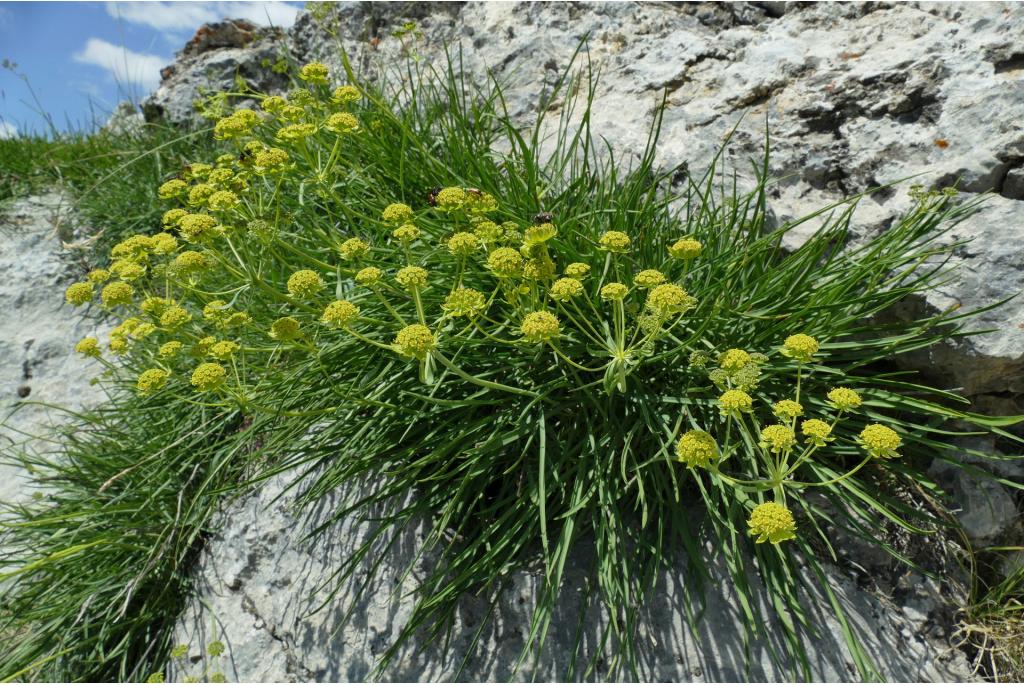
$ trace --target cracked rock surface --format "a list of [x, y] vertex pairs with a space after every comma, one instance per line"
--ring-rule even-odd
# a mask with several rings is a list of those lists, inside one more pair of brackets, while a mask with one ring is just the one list
[[[355, 587], [366, 579], [366, 567], [341, 588], [338, 598], [317, 611], [327, 592], [321, 588], [342, 561], [370, 537], [375, 525], [350, 517], [309, 543], [301, 540], [306, 528], [293, 513], [294, 490], [286, 492], [287, 474], [268, 479], [261, 488], [226, 508], [218, 524], [222, 526], [200, 561], [197, 578], [201, 595], [180, 620], [174, 643], [190, 645], [189, 658], [172, 672], [176, 680], [220, 670], [230, 679], [243, 682], [366, 681], [381, 654], [395, 641], [410, 615], [415, 580], [435, 559], [415, 559], [426, 529], [422, 523], [410, 525], [387, 552], [370, 585], [360, 596]], [[643, 679], [654, 681], [786, 681], [794, 676], [772, 662], [769, 650], [781, 648], [779, 626], [767, 621], [766, 637], [752, 642], [748, 658], [744, 642], [745, 619], [730, 583], [713, 581], [707, 587], [706, 608], [693, 634], [688, 627], [681, 596], [688, 582], [685, 566], [679, 565], [662, 572], [641, 619], [637, 642]], [[540, 586], [540, 572], [517, 571], [498, 595], [494, 613], [475, 646], [472, 641], [489, 611], [487, 601], [468, 595], [461, 600], [447, 658], [436, 644], [409, 641], [379, 678], [384, 681], [499, 681], [531, 679], [529, 668], [513, 674]], [[857, 589], [853, 576], [826, 566], [827, 581], [886, 681], [961, 681], [974, 679], [963, 655], [938, 641], [931, 617], [942, 605], [938, 587], [920, 575], [903, 608]], [[578, 544], [566, 564], [566, 580], [535, 677], [543, 682], [563, 679], [573, 650], [589, 560], [588, 551]], [[819, 635], [804, 640], [813, 677], [828, 681], [859, 680], [834, 616], [805, 604]], [[608, 617], [591, 608], [582, 637], [583, 658], [611, 655], [597, 644]], [[202, 647], [213, 640], [224, 641], [227, 654], [211, 662]], [[308, 523], [313, 527], [325, 520], [335, 503], [327, 500]], [[723, 558], [710, 562], [712, 579], [730, 576]], [[815, 590], [818, 608], [828, 606], [823, 594]], [[762, 594], [757, 601], [767, 617], [767, 598]], [[750, 576], [750, 587], [760, 587], [760, 579]], [[600, 660], [594, 678], [604, 674]]]
[[[61, 413], [33, 403], [52, 403], [75, 410], [97, 401], [101, 395], [89, 382], [102, 368], [97, 361], [82, 358], [72, 350], [76, 341], [88, 335], [95, 335], [100, 324], [64, 303], [63, 292], [72, 279], [68, 275], [71, 268], [59, 236], [58, 227], [72, 220], [67, 198], [57, 193], [19, 199], [0, 209], [0, 304], [3, 308], [0, 324], [0, 454], [10, 458], [21, 448], [34, 449], [44, 447], [30, 440], [32, 436], [41, 434], [55, 421], [61, 420]], [[13, 503], [31, 496], [25, 472], [17, 465], [0, 462], [0, 502]]]

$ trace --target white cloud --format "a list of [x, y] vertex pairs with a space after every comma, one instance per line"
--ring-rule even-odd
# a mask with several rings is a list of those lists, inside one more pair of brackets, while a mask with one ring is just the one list
[[5, 139], [13, 138], [17, 136], [18, 132], [17, 127], [9, 123], [2, 119], [0, 119], [0, 140]]
[[202, 24], [228, 18], [243, 18], [262, 25], [273, 25], [286, 28], [293, 24], [297, 15], [302, 9], [298, 6], [284, 2], [264, 1], [221, 1], [217, 2], [107, 2], [106, 7], [108, 15], [132, 23], [146, 25], [162, 31], [194, 31]]
[[139, 53], [96, 38], [90, 38], [82, 50], [72, 56], [75, 61], [96, 66], [107, 70], [121, 86], [137, 85], [151, 91], [160, 83], [160, 69], [169, 63], [170, 59], [151, 54]]

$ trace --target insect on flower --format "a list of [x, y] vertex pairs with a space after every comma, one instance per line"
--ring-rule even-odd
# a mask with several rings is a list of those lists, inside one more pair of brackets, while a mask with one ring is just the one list
[[554, 215], [549, 212], [540, 212], [533, 217], [533, 221], [535, 225], [541, 225], [546, 223], [550, 223], [554, 220]]
[[434, 186], [428, 191], [427, 196], [427, 203], [432, 207], [436, 207], [437, 203], [437, 197], [438, 193], [442, 190], [442, 186]]

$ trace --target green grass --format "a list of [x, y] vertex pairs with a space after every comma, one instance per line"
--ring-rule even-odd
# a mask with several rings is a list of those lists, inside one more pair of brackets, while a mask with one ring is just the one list
[[[910, 507], [897, 496], [904, 485], [935, 491], [923, 473], [934, 456], [953, 460], [954, 420], [1018, 445], [1004, 427], [1020, 418], [972, 415], [966, 401], [895, 368], [899, 355], [969, 332], [970, 313], [891, 323], [878, 316], [906, 297], [918, 296], [950, 276], [943, 263], [954, 247], [938, 240], [977, 206], [945, 195], [928, 195], [884, 234], [857, 247], [847, 246], [856, 197], [815, 214], [830, 215], [822, 229], [792, 253], [781, 249], [785, 234], [813, 215], [772, 230], [766, 224], [768, 153], [743, 171], [757, 180], [752, 191], [740, 192], [722, 167], [672, 188], [673, 170], [656, 167], [659, 115], [644, 150], [620, 158], [602, 144], [588, 117], [597, 82], [592, 74], [566, 75], [529, 128], [508, 120], [499, 83], [478, 89], [463, 81], [456, 56], [440, 74], [412, 61], [403, 73], [365, 87], [357, 142], [336, 147], [322, 135], [292, 151], [295, 169], [276, 181], [254, 177], [224, 241], [203, 243], [220, 267], [197, 283], [166, 286], [196, 310], [193, 326], [177, 335], [191, 344], [207, 333], [196, 305], [221, 297], [250, 314], [257, 325], [236, 333], [246, 352], [238, 366], [244, 397], [194, 395], [187, 379], [195, 360], [167, 364], [173, 381], [161, 394], [140, 401], [133, 390], [137, 374], [154, 365], [155, 342], [138, 342], [108, 378], [112, 401], [72, 422], [52, 456], [33, 462], [49, 489], [45, 499], [14, 511], [1, 542], [0, 575], [13, 585], [0, 604], [0, 634], [15, 637], [13, 648], [0, 655], [0, 678], [100, 680], [139, 678], [166, 664], [171, 627], [189, 594], [189, 570], [218, 505], [248, 483], [281, 471], [292, 474], [307, 506], [353, 482], [369, 485], [324, 523], [390, 506], [378, 534], [384, 540], [418, 517], [433, 522], [424, 545], [442, 560], [421, 582], [404, 638], [444, 635], [462, 594], [491, 595], [510, 571], [540, 562], [545, 576], [521, 662], [526, 671], [541, 653], [569, 554], [584, 541], [595, 545], [594, 598], [609, 609], [610, 676], [643, 677], [632, 641], [657, 571], [687, 558], [696, 589], [706, 574], [702, 543], [711, 538], [727, 560], [753, 637], [762, 629], [746, 571], [754, 563], [785, 629], [789, 652], [777, 656], [796, 679], [812, 677], [802, 644], [813, 636], [799, 563], [809, 564], [812, 579], [834, 558], [821, 507], [792, 494], [801, 536], [781, 546], [752, 544], [743, 522], [763, 493], [733, 488], [720, 473], [687, 471], [671, 455], [681, 429], [700, 426], [720, 437], [735, 429], [717, 413], [715, 386], [688, 360], [690, 351], [737, 347], [768, 354], [754, 395], [761, 406], [792, 394], [798, 366], [774, 353], [785, 335], [803, 331], [824, 341], [818, 361], [799, 370], [807, 412], [825, 416], [824, 391], [838, 383], [860, 389], [866, 400], [862, 417], [896, 426], [904, 437], [903, 459], [878, 462], [821, 489], [845, 529], [879, 543], [880, 520], [918, 535], [950, 524], [947, 518]], [[373, 242], [382, 265], [402, 258], [378, 217], [389, 203], [403, 201], [416, 208], [425, 239], [417, 252], [444, 282], [456, 267], [436, 242], [450, 232], [450, 221], [426, 207], [426, 193], [436, 185], [476, 187], [500, 199], [496, 219], [528, 225], [537, 211], [555, 214], [559, 263], [593, 259], [596, 240], [605, 230], [624, 230], [634, 238], [630, 265], [663, 263], [666, 245], [685, 234], [704, 242], [704, 255], [681, 277], [699, 302], [683, 323], [629, 379], [625, 393], [560, 361], [545, 347], [501, 346], [480, 337], [452, 338], [443, 353], [466, 372], [418, 375], [416, 364], [315, 324], [321, 309], [289, 298], [283, 285], [298, 268], [315, 268], [344, 296], [358, 302], [367, 321], [386, 321], [391, 314], [374, 297], [351, 286], [351, 267], [338, 261], [336, 246], [354, 233]], [[182, 163], [213, 160], [220, 150], [208, 141], [160, 130], [139, 141], [98, 140], [13, 142], [11, 185], [62, 179], [111, 238], [156, 230], [163, 209], [154, 192]], [[803, 480], [833, 481], [861, 460], [851, 441], [861, 423], [840, 425], [831, 460], [810, 460], [800, 473]], [[270, 322], [287, 313], [312, 331], [308, 342], [275, 344], [265, 336]], [[323, 587], [324, 604], [346, 579], [375, 561], [370, 540]], [[851, 629], [845, 631], [851, 657], [865, 680], [879, 675]], [[595, 660], [566, 654], [566, 678], [594, 678]], [[750, 433], [742, 433], [735, 466], [759, 475]], [[254, 217], [273, 223], [277, 236], [261, 242], [243, 231]], [[423, 293], [423, 308], [436, 313], [446, 292], [439, 286]], [[565, 349], [587, 361], [604, 353], [569, 340]], [[683, 502], [703, 502], [708, 517], [695, 527]], [[417, 313], [413, 301], [398, 299], [394, 307], [411, 320]], [[557, 121], [546, 120], [551, 101], [566, 96]], [[467, 284], [489, 288], [482, 274], [466, 273]], [[404, 509], [393, 503], [414, 492]]]
[[145, 124], [137, 135], [117, 135], [105, 132], [74, 132], [55, 136], [31, 136], [0, 140], [0, 206], [14, 199], [57, 189], [68, 193], [73, 200], [79, 216], [90, 228], [90, 242], [84, 246], [83, 259], [106, 253], [110, 246], [131, 233], [150, 232], [159, 227], [160, 210], [155, 191], [160, 183], [178, 173], [183, 165], [208, 155], [217, 148], [208, 129], [189, 133], [162, 124]]

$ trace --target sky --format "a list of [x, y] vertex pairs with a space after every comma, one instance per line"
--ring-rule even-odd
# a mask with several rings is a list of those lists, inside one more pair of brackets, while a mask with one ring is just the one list
[[0, 118], [0, 138], [19, 134], [48, 132], [48, 125], [41, 111], [49, 113], [58, 131], [87, 130], [102, 124], [121, 100], [139, 100], [158, 86], [160, 69], [168, 64], [201, 24], [225, 18], [245, 18], [260, 24], [289, 27], [302, 7], [301, 2], [257, 1], [186, 2], [0, 2]]

